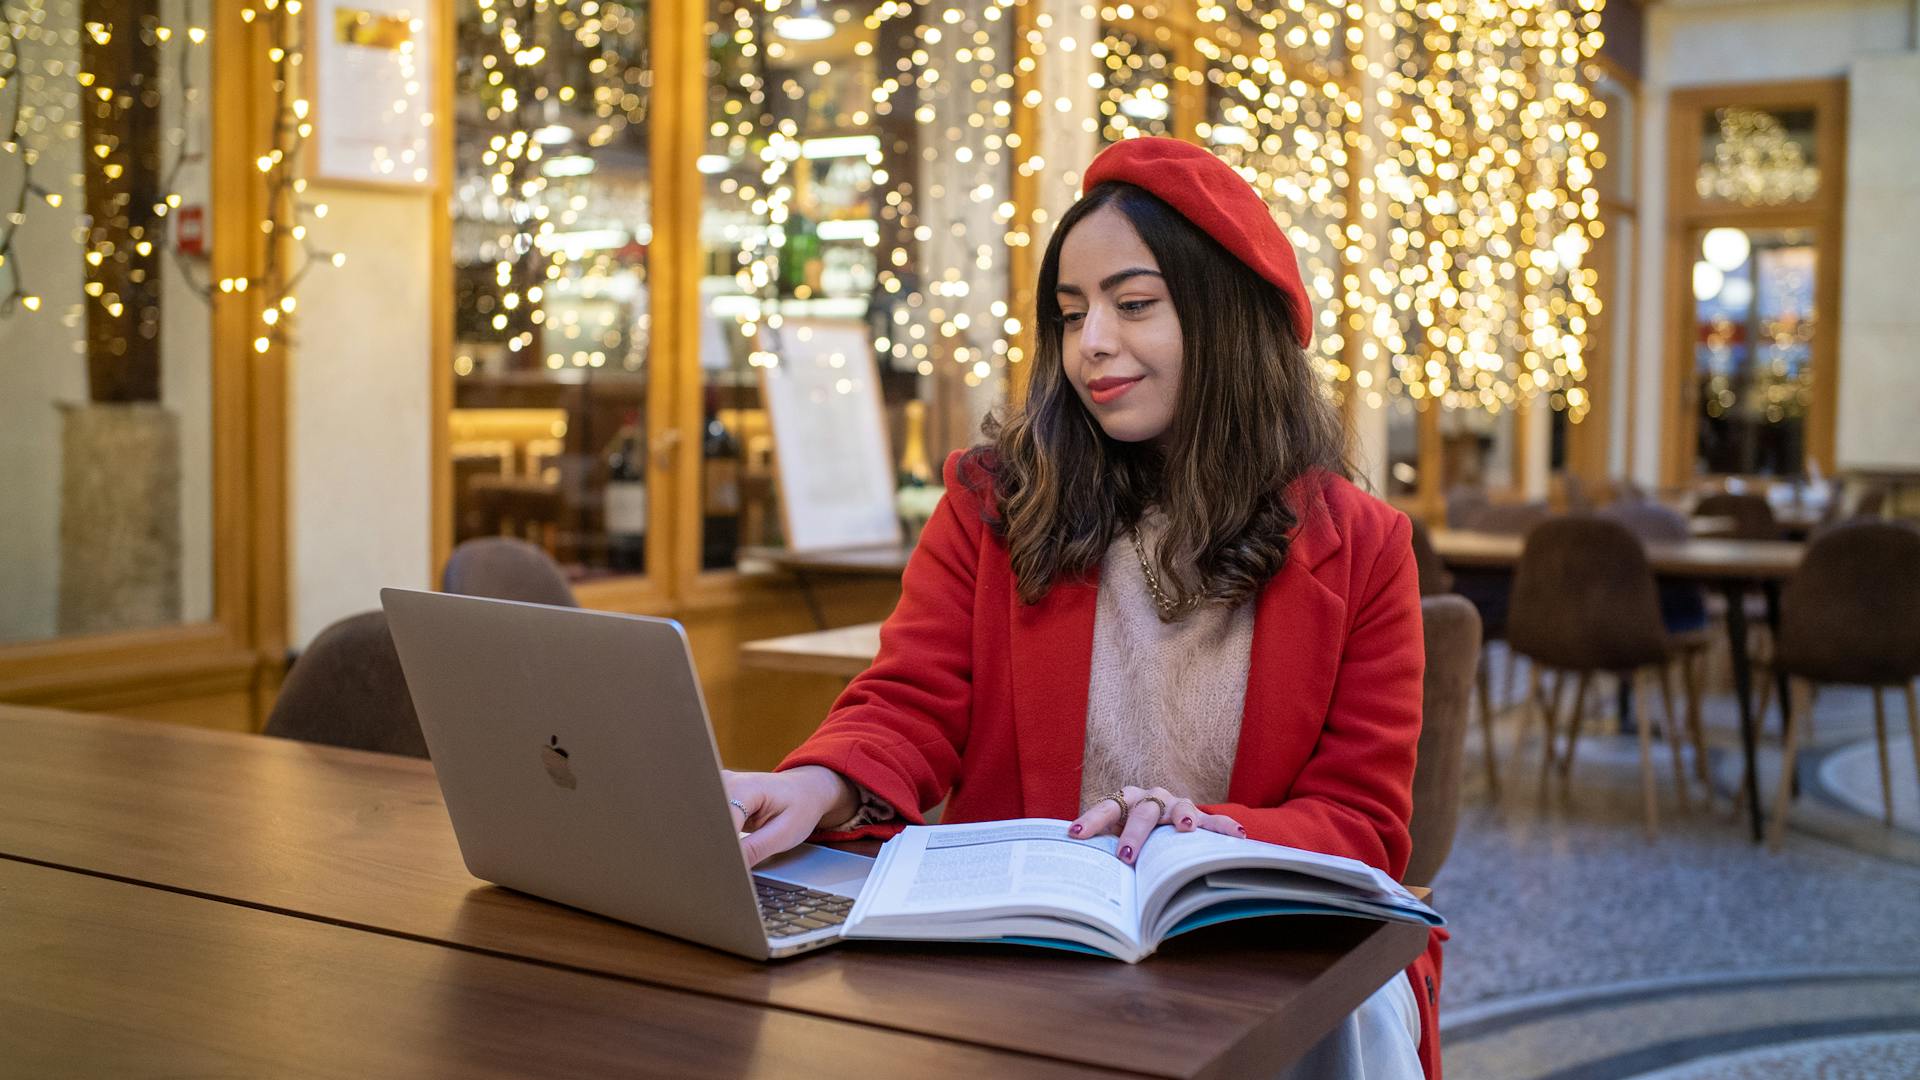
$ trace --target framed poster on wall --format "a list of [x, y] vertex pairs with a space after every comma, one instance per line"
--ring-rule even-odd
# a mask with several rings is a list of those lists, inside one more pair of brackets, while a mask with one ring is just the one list
[[317, 181], [427, 188], [433, 183], [433, 86], [441, 74], [435, 68], [440, 19], [444, 18], [441, 0], [312, 0], [306, 28], [309, 116], [314, 128], [308, 151], [308, 176]]

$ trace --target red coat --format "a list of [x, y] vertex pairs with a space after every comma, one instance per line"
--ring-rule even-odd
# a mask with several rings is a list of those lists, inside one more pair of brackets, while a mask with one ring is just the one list
[[[883, 626], [876, 662], [846, 688], [817, 732], [779, 766], [822, 765], [839, 772], [894, 807], [904, 822], [919, 823], [923, 811], [947, 797], [946, 822], [1078, 815], [1099, 567], [1078, 581], [1057, 583], [1037, 605], [1020, 602], [1006, 546], [982, 520], [992, 503], [989, 478], [970, 468], [963, 484], [956, 452], [944, 466], [946, 492], [905, 570], [901, 601]], [[1202, 807], [1237, 819], [1255, 839], [1351, 857], [1401, 876], [1409, 859], [1412, 777], [1420, 725], [1424, 656], [1417, 577], [1407, 517], [1342, 479], [1301, 484], [1306, 504], [1283, 568], [1259, 593], [1241, 732], [1226, 803]], [[1409, 971], [1424, 1026], [1420, 1052], [1429, 1078], [1438, 1079], [1437, 989], [1442, 933], [1437, 932], [1426, 954]]]

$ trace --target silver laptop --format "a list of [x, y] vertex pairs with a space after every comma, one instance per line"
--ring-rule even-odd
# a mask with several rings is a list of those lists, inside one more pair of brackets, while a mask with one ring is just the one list
[[476, 878], [755, 959], [784, 957], [835, 942], [873, 860], [808, 844], [748, 870], [739, 848], [708, 717], [683, 628], [671, 620], [410, 590], [383, 589], [382, 602], [465, 864]]

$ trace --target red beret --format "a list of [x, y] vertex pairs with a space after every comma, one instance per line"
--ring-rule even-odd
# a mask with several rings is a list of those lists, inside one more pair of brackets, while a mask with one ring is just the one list
[[1168, 137], [1135, 137], [1115, 143], [1097, 155], [1084, 174], [1083, 191], [1090, 191], [1104, 182], [1118, 181], [1137, 186], [1161, 199], [1278, 289], [1285, 299], [1287, 313], [1303, 348], [1311, 344], [1313, 330], [1312, 311], [1293, 249], [1259, 195], [1234, 169], [1202, 147]]

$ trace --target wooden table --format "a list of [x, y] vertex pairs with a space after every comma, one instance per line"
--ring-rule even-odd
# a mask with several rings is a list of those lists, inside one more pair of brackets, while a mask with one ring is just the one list
[[[1764, 823], [1756, 774], [1756, 747], [1758, 719], [1753, 712], [1751, 670], [1747, 647], [1746, 594], [1758, 586], [1766, 598], [1768, 624], [1777, 632], [1779, 585], [1797, 570], [1807, 546], [1800, 542], [1704, 538], [1692, 538], [1684, 541], [1650, 542], [1644, 546], [1654, 574], [1672, 580], [1691, 581], [1720, 588], [1727, 599], [1727, 627], [1736, 696], [1740, 708], [1743, 761], [1752, 840], [1760, 842]], [[1432, 532], [1434, 550], [1450, 567], [1511, 570], [1518, 564], [1524, 544], [1523, 536], [1443, 529]], [[1787, 677], [1779, 672], [1777, 690], [1783, 711], [1788, 706]]]
[[741, 646], [741, 659], [744, 664], [766, 669], [831, 675], [851, 679], [866, 671], [878, 653], [881, 623], [875, 622], [748, 642]]
[[814, 579], [821, 576], [855, 576], [900, 579], [911, 553], [911, 549], [896, 545], [802, 552], [779, 548], [756, 547], [741, 549], [741, 560], [762, 562], [793, 576], [817, 628], [827, 629], [827, 621], [813, 588]]
[[1423, 928], [1349, 920], [1263, 920], [1188, 934], [1142, 965], [1011, 947], [859, 942], [781, 963], [759, 964], [486, 885], [465, 874], [428, 762], [221, 732], [0, 706], [0, 1062], [57, 1063], [27, 1074], [258, 1073], [265, 1054], [275, 1075], [660, 1073], [793, 1075], [855, 1069], [865, 1074], [1228, 1076], [1275, 1070], [1301, 1053], [1424, 948]]

